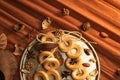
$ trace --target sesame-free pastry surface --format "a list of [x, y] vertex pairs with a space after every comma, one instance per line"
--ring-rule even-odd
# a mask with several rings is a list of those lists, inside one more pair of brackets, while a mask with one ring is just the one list
[[[23, 57], [24, 49], [26, 49], [30, 42], [37, 38], [35, 36], [41, 33], [45, 33], [45, 34], [50, 31], [59, 30], [77, 31], [82, 34], [82, 38], [83, 36], [94, 48], [99, 59], [100, 65], [100, 80], [119, 80], [120, 78], [120, 70], [116, 75], [116, 72], [120, 66], [120, 1], [118, 0], [66, 0], [1, 0], [0, 3], [0, 34], [4, 33], [7, 37], [7, 47], [6, 49], [10, 50], [14, 55], [18, 64], [18, 68], [15, 75], [14, 74], [13, 80], [21, 80], [20, 76], [20, 72], [26, 72], [29, 76], [29, 72], [24, 69], [20, 70], [20, 67], [21, 57]], [[22, 52], [14, 53], [16, 52], [15, 47], [16, 49], [16, 44], [20, 45], [23, 49], [22, 48]], [[34, 58], [34, 54], [32, 54], [27, 57], [29, 58]], [[33, 67], [31, 63], [26, 63], [32, 66], [28, 66], [28, 69], [29, 68]], [[90, 66], [87, 64], [81, 64], [86, 66]], [[32, 79], [30, 77], [26, 79], [28, 80]], [[68, 74], [70, 73], [65, 72]], [[54, 48], [53, 45], [52, 48]], [[20, 28], [15, 28], [18, 27]], [[56, 45], [55, 43], [54, 46]], [[43, 71], [42, 74], [44, 73]]]

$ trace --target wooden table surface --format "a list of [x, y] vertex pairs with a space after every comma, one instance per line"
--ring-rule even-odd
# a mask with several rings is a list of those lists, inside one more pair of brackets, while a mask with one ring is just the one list
[[[57, 29], [63, 29], [73, 31], [78, 31], [89, 41], [94, 41], [98, 44], [92, 44], [96, 51], [98, 55], [100, 62], [101, 71], [100, 80], [120, 80], [120, 76], [119, 78], [116, 74], [115, 75], [116, 69], [120, 67], [120, 1], [118, 0], [0, 0], [0, 33], [4, 33], [7, 35], [8, 41], [7, 49], [13, 51], [14, 45], [15, 44], [19, 44], [25, 48], [32, 39], [30, 38], [25, 38], [25, 37], [32, 29], [36, 30], [31, 34], [35, 35], [33, 37], [40, 32], [45, 32]], [[49, 28], [43, 30], [41, 29], [41, 25], [42, 21], [47, 17], [51, 17], [52, 23], [49, 27]], [[19, 32], [15, 32], [13, 29], [13, 25], [20, 23], [21, 23], [25, 25], [25, 29]], [[91, 28], [87, 31], [85, 32], [80, 29], [80, 26], [85, 22], [90, 22], [91, 24]], [[70, 10], [70, 15], [68, 16], [62, 16], [61, 11], [64, 7]], [[102, 38], [99, 36], [99, 32], [105, 32], [110, 36], [107, 38]], [[20, 80], [19, 77], [19, 71], [17, 71], [15, 77], [14, 75], [14, 80]], [[19, 63], [21, 56], [16, 56], [16, 59], [19, 65]]]

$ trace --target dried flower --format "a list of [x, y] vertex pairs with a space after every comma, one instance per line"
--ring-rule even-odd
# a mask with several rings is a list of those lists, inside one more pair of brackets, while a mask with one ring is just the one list
[[63, 77], [67, 78], [68, 75], [69, 77], [70, 73], [71, 72], [66, 71], [62, 71], [61, 74], [62, 78], [65, 78]]
[[70, 13], [69, 9], [63, 8], [62, 12], [63, 16], [68, 16]]
[[34, 52], [33, 54], [33, 51], [26, 50], [28, 51], [27, 58], [29, 59], [33, 58], [31, 59], [35, 59], [35, 56], [34, 58], [35, 54]]
[[72, 65], [77, 63], [77, 61], [78, 63], [77, 58], [71, 58], [70, 64], [72, 64]]

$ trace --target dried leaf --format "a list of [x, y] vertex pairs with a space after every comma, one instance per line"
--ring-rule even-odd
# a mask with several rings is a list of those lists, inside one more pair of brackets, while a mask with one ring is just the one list
[[35, 50], [36, 48], [39, 52], [40, 50], [43, 51], [51, 51], [49, 50], [53, 49], [59, 45], [55, 43], [39, 43], [35, 45]]
[[21, 69], [21, 73], [22, 72], [26, 74], [30, 74], [30, 71], [29, 71], [25, 69]]
[[89, 75], [92, 76], [97, 76], [98, 72], [97, 68], [96, 70], [95, 68], [92, 72], [91, 71]]
[[15, 51], [12, 53], [17, 56], [21, 55], [21, 54], [23, 50], [23, 48], [17, 44], [15, 44], [14, 47], [15, 47]]
[[5, 49], [7, 45], [7, 38], [5, 34], [3, 32], [0, 36], [0, 50], [3, 49]]

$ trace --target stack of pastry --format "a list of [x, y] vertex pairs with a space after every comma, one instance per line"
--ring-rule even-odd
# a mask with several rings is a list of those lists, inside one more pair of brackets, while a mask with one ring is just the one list
[[[87, 71], [85, 67], [82, 66], [82, 59], [80, 57], [82, 53], [82, 48], [79, 44], [75, 43], [71, 36], [64, 34], [64, 31], [60, 30], [57, 31], [53, 33], [51, 32], [46, 33], [48, 34], [42, 35], [38, 38], [37, 36], [37, 38], [40, 44], [45, 43], [53, 43], [58, 44], [57, 46], [51, 49], [47, 50], [43, 49], [45, 50], [39, 50], [40, 52], [38, 58], [38, 62], [43, 66], [44, 70], [40, 70], [35, 72], [34, 75], [34, 80], [39, 80], [39, 76], [40, 77], [44, 80], [50, 80], [49, 76], [51, 75], [55, 77], [53, 78], [56, 80], [61, 80], [61, 74], [58, 70], [61, 66], [65, 66], [65, 68], [71, 72], [72, 73], [70, 73], [73, 80], [82, 80], [86, 79], [87, 80], [91, 80], [91, 77], [89, 76]], [[62, 54], [66, 55], [66, 57], [63, 61], [63, 64], [62, 64], [60, 59], [56, 58], [55, 53], [56, 51], [60, 52], [58, 54], [64, 55]], [[47, 47], [46, 45], [45, 47]]]

